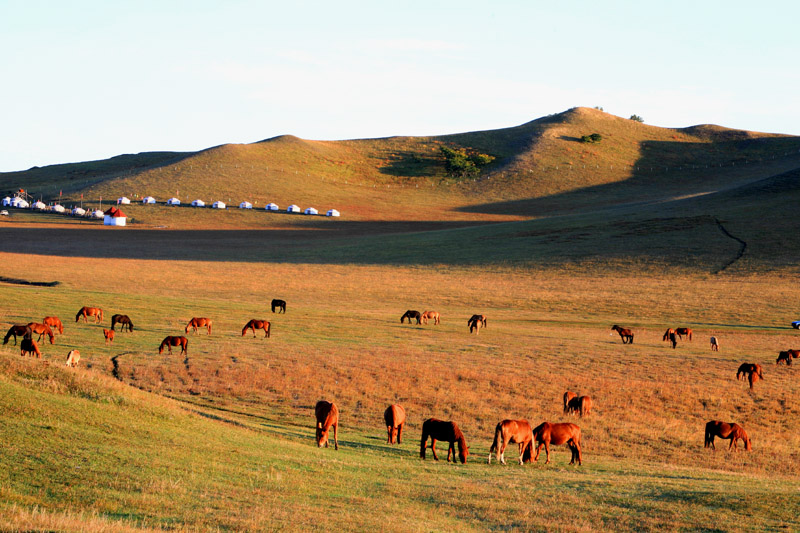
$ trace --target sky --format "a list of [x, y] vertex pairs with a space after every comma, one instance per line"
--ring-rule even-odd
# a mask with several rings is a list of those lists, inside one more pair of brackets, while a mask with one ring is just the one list
[[0, 172], [149, 151], [195, 151], [226, 143], [250, 143], [285, 134], [316, 140], [435, 135], [511, 127], [577, 106], [596, 107], [625, 118], [635, 113], [654, 126], [677, 127], [706, 124], [777, 133], [800, 134], [800, 79], [796, 40], [800, 3], [793, 1], [569, 1], [346, 1], [332, 2], [88, 0], [0, 0]]

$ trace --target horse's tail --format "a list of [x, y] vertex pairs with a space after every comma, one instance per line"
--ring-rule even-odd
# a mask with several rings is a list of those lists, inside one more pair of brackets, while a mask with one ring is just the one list
[[208, 334], [211, 334], [212, 326], [212, 322], [211, 320], [207, 320], [207, 330]]
[[266, 335], [267, 337], [271, 337], [271, 324], [270, 322], [266, 322]]
[[690, 328], [688, 331], [688, 338], [691, 342], [692, 338], [692, 331]]
[[420, 458], [425, 460], [426, 454], [428, 435], [428, 429], [427, 422], [424, 422], [422, 429], [422, 435], [420, 445]]
[[102, 323], [103, 317], [103, 310], [101, 309], [99, 309], [99, 318]]
[[707, 448], [711, 446], [711, 437], [712, 439], [711, 430], [711, 421], [706, 424], [704, 435], [704, 447]]
[[489, 456], [489, 464], [491, 461], [491, 455], [496, 452], [499, 452], [501, 439], [502, 439], [503, 425], [501, 421], [496, 427], [494, 441], [490, 447]]

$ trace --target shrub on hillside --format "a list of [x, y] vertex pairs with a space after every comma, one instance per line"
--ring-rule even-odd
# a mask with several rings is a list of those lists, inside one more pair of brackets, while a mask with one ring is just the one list
[[495, 158], [492, 156], [474, 151], [468, 151], [462, 148], [455, 149], [444, 146], [441, 146], [440, 150], [445, 159], [445, 167], [446, 171], [449, 176], [459, 178], [472, 177], [478, 175], [481, 168], [492, 162]]
[[630, 120], [642, 123], [644, 122], [644, 120], [641, 116], [634, 114], [630, 116]]
[[581, 136], [581, 141], [585, 143], [598, 143], [602, 140], [602, 136], [600, 134], [596, 133], [592, 133], [591, 135], [587, 135]]

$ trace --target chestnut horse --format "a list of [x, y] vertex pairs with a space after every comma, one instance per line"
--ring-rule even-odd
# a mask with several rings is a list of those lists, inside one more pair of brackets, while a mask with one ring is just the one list
[[387, 444], [394, 444], [396, 439], [397, 443], [401, 444], [402, 431], [406, 420], [406, 414], [404, 408], [397, 404], [392, 404], [384, 411], [384, 419], [387, 429]]
[[42, 355], [37, 343], [31, 338], [23, 338], [20, 343], [21, 356], [25, 356], [26, 354], [30, 354], [31, 356], [36, 355], [37, 358], [41, 358], [41, 354]]
[[592, 401], [590, 396], [582, 396], [578, 397], [576, 396], [569, 401], [567, 406], [565, 410], [565, 413], [573, 412], [578, 414], [582, 417], [586, 416], [590, 413], [592, 406]]
[[748, 378], [750, 390], [753, 390], [754, 383], [761, 379], [763, 380], [762, 367], [758, 364], [742, 363], [737, 371], [737, 380], [741, 380], [745, 378]]
[[455, 422], [449, 421], [443, 421], [431, 418], [424, 421], [422, 428], [422, 436], [420, 446], [420, 458], [425, 459], [426, 455], [427, 441], [430, 436], [431, 440], [431, 448], [434, 460], [438, 461], [435, 446], [437, 440], [445, 441], [449, 443], [447, 461], [450, 462], [451, 453], [452, 455], [454, 464], [456, 460], [455, 443], [458, 443], [458, 453], [461, 464], [466, 464], [469, 453], [467, 444], [463, 434]]
[[66, 367], [73, 367], [73, 368], [77, 367], [80, 360], [80, 352], [77, 350], [72, 350], [68, 352], [66, 363]]
[[705, 429], [705, 434], [704, 447], [715, 449], [714, 441], [715, 437], [719, 437], [723, 439], [730, 439], [731, 443], [729, 449], [738, 450], [736, 445], [739, 438], [743, 441], [745, 450], [750, 451], [752, 447], [750, 439], [744, 429], [736, 423], [727, 423], [716, 420], [712, 420], [707, 423]]
[[550, 452], [549, 448], [550, 444], [556, 445], [567, 444], [572, 453], [572, 458], [569, 464], [574, 464], [577, 458], [578, 465], [582, 465], [581, 440], [581, 430], [577, 425], [570, 423], [560, 423], [552, 424], [548, 422], [544, 422], [532, 430], [534, 440], [537, 444], [536, 453], [533, 460], [537, 462], [542, 445], [544, 445], [547, 456], [546, 465], [550, 460]]
[[116, 331], [103, 328], [103, 333], [105, 338], [105, 342], [106, 344], [113, 343], [113, 341], [115, 336], [115, 332]]
[[57, 330], [59, 334], [63, 334], [63, 325], [61, 321], [58, 317], [50, 316], [44, 318], [42, 323], [52, 328], [50, 329]]
[[401, 317], [401, 325], [407, 317], [409, 325], [412, 323], [412, 319], [416, 319], [416, 324], [421, 324], [421, 315], [419, 311], [413, 310], [407, 310]]
[[3, 345], [6, 345], [13, 334], [14, 337], [15, 345], [17, 345], [17, 336], [25, 338], [32, 336], [32, 333], [28, 327], [25, 325], [16, 324], [11, 326], [4, 338]]
[[271, 303], [271, 309], [274, 314], [278, 308], [279, 309], [281, 313], [285, 314], [286, 310], [286, 303], [284, 300], [278, 299], [273, 299]]
[[204, 317], [193, 317], [187, 325], [184, 332], [188, 334], [190, 327], [196, 334], [199, 327], [205, 327], [207, 330], [207, 335], [210, 335], [212, 328], [212, 320]]
[[617, 331], [620, 336], [622, 340], [623, 344], [633, 343], [634, 334], [630, 329], [624, 328], [617, 325], [613, 325], [611, 329], [613, 331]]
[[717, 337], [715, 336], [711, 336], [710, 339], [711, 350], [714, 351], [719, 351], [719, 341]]
[[76, 321], [77, 323], [82, 316], [85, 322], [88, 322], [88, 317], [95, 317], [95, 323], [101, 323], [103, 318], [103, 310], [99, 308], [85, 306], [80, 309], [76, 315]]
[[55, 336], [52, 331], [50, 327], [40, 323], [31, 322], [27, 324], [27, 328], [31, 330], [32, 334], [38, 334], [39, 336], [37, 340], [40, 341], [44, 335], [48, 336], [50, 344], [54, 344], [54, 340]]
[[776, 365], [782, 363], [782, 362], [787, 365], [791, 365], [792, 363], [792, 359], [791, 354], [787, 351], [780, 351], [776, 361]]
[[687, 336], [689, 341], [693, 340], [692, 339], [692, 331], [690, 328], [684, 327], [678, 327], [680, 328], [676, 328], [675, 332], [682, 341], [683, 337], [683, 336]]
[[440, 321], [440, 314], [435, 311], [427, 311], [422, 313], [421, 317], [423, 324], [428, 324], [428, 319], [432, 319], [434, 321], [434, 325], [439, 325]]
[[491, 464], [492, 453], [496, 453], [496, 458], [501, 464], [506, 464], [504, 457], [504, 451], [509, 443], [517, 443], [519, 446], [519, 464], [523, 465], [523, 456], [525, 451], [531, 444], [533, 436], [530, 424], [527, 420], [513, 420], [507, 419], [497, 424], [494, 439], [489, 451], [488, 464]]
[[116, 314], [111, 317], [111, 330], [114, 332], [116, 324], [121, 324], [121, 331], [123, 331], [127, 328], [129, 332], [133, 332], [134, 326], [128, 315]]
[[185, 354], [188, 355], [188, 338], [181, 336], [167, 336], [161, 343], [159, 347], [159, 354], [162, 354], [164, 348], [167, 347], [169, 351], [169, 354], [171, 354], [171, 346], [181, 346], [181, 354]]
[[270, 322], [263, 320], [251, 319], [244, 327], [242, 330], [242, 336], [245, 336], [247, 330], [251, 328], [255, 339], [256, 336], [256, 330], [263, 329], [265, 332], [265, 338], [270, 337]]
[[570, 410], [569, 404], [572, 399], [577, 397], [576, 393], [569, 391], [565, 391], [563, 398], [563, 409], [564, 414], [569, 414]]
[[328, 436], [330, 428], [333, 427], [334, 439], [334, 444], [335, 450], [338, 450], [338, 441], [337, 434], [339, 418], [339, 414], [338, 409], [334, 403], [323, 400], [319, 400], [315, 407], [316, 429], [316, 440], [319, 448], [323, 446], [328, 447]]
[[468, 324], [470, 335], [474, 330], [477, 336], [481, 327], [487, 328], [487, 318], [483, 315], [478, 315], [476, 314], [471, 316], [468, 320]]

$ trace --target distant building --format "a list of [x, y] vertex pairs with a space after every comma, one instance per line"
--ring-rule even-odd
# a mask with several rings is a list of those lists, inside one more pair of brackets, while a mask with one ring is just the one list
[[103, 213], [104, 217], [104, 225], [117, 226], [126, 226], [126, 215], [122, 211], [115, 207], [112, 207]]
[[197, 207], [203, 207], [205, 206], [205, 202], [199, 199], [197, 199], [191, 202], [191, 204], [192, 206]]
[[273, 211], [277, 211], [279, 210], [279, 206], [277, 204], [273, 203], [269, 203], [265, 208], [267, 210]]
[[212, 208], [217, 209], [226, 209], [226, 205], [224, 202], [220, 201], [216, 201], [212, 204]]
[[299, 206], [292, 204], [287, 208], [287, 212], [290, 213], [300, 213], [301, 211]]
[[118, 198], [117, 203], [119, 205], [124, 204], [126, 205], [131, 203], [130, 199], [126, 197], [123, 196], [123, 197]]
[[167, 205], [176, 206], [180, 205], [181, 203], [179, 199], [174, 197], [167, 200]]
[[145, 204], [156, 204], [156, 200], [155, 198], [151, 196], [144, 197], [142, 203]]
[[310, 208], [305, 209], [304, 214], [309, 215], [316, 215], [318, 214], [318, 210], [312, 207], [308, 207]]
[[338, 210], [334, 209], [331, 209], [327, 211], [327, 216], [332, 217], [338, 217], [340, 216], [340, 212]]
[[251, 209], [253, 208], [253, 204], [249, 202], [245, 201], [244, 201], [239, 204], [239, 208], [242, 209]]

